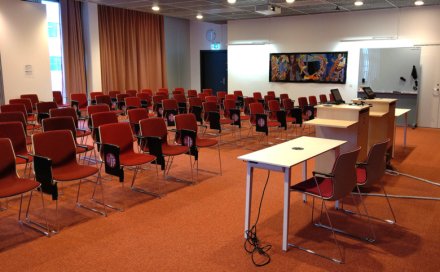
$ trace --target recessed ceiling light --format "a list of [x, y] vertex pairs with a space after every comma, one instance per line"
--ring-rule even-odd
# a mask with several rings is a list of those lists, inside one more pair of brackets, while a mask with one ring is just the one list
[[197, 14], [196, 18], [200, 20], [203, 19], [203, 15], [201, 14]]
[[160, 7], [156, 4], [155, 4], [152, 6], [152, 10], [155, 11], [159, 11], [160, 9]]
[[287, 1], [285, 2], [290, 4], [296, 1], [294, 0], [285, 0]]
[[228, 0], [227, 2], [231, 4], [235, 4], [236, 2], [236, 0]]
[[424, 1], [418, 0], [414, 2], [414, 5], [419, 6], [424, 5]]
[[364, 4], [363, 1], [358, 1], [360, 0], [354, 2], [355, 7], [356, 6], [362, 6]]

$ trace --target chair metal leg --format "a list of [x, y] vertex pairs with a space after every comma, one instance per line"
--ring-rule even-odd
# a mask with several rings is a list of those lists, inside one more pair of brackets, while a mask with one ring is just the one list
[[25, 217], [25, 221], [21, 220], [22, 203], [23, 197], [23, 193], [22, 195], [21, 193], [18, 219], [19, 223], [36, 231], [48, 237], [49, 237], [54, 233], [56, 233], [54, 231], [50, 230], [47, 218], [44, 202], [43, 193], [41, 189], [40, 192], [41, 196], [43, 211], [43, 215], [45, 220], [45, 224], [44, 225], [38, 222], [34, 221], [31, 220], [29, 216], [29, 209], [32, 197], [33, 190], [30, 194], [28, 203]]
[[[83, 208], [96, 213], [100, 214], [104, 216], [107, 216], [106, 206], [104, 206], [104, 211], [101, 211], [95, 208], [90, 207], [83, 204], [84, 203], [79, 202], [79, 197], [82, 180], [81, 178], [78, 185], [78, 188], [76, 202], [77, 207]], [[95, 193], [95, 189], [98, 184], [99, 181], [97, 180], [95, 183], [95, 186], [93, 194]], [[101, 185], [101, 191], [102, 189], [102, 183]], [[98, 175], [98, 180], [99, 179], [99, 173]], [[102, 193], [103, 195], [103, 190]], [[93, 200], [93, 195], [92, 198]], [[104, 202], [104, 199], [103, 200]]]
[[161, 198], [162, 195], [154, 192], [147, 191], [143, 189], [136, 187], [134, 187], [134, 182], [138, 172], [139, 166], [136, 166], [134, 170], [134, 172], [131, 184], [131, 190], [133, 191], [142, 193], [154, 196], [160, 198]]
[[343, 264], [345, 260], [345, 257], [340, 246], [337, 238], [335, 232], [335, 230], [332, 225], [328, 212], [327, 208], [323, 199], [322, 206], [324, 207], [326, 216], [330, 226], [330, 228], [329, 228], [332, 232], [333, 239], [336, 246], [338, 250], [340, 257], [340, 259], [335, 258], [320, 254], [310, 249], [302, 247], [298, 245], [290, 243], [287, 245], [298, 249], [299, 249], [311, 254], [319, 256], [326, 259], [330, 260], [339, 264]]

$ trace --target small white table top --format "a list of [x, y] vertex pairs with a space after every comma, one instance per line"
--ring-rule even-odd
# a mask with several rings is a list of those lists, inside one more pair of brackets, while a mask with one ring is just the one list
[[360, 111], [366, 108], [370, 108], [369, 107], [368, 105], [357, 105], [341, 104], [337, 105], [331, 104], [321, 104], [314, 107], [317, 108], [327, 109], [338, 110], [351, 110]]
[[237, 157], [240, 160], [266, 164], [283, 167], [291, 167], [302, 162], [321, 154], [344, 144], [346, 141], [327, 139], [315, 137], [311, 137], [303, 136], [277, 145], [260, 150]]
[[381, 117], [385, 115], [386, 114], [388, 113], [386, 112], [370, 111], [369, 114], [371, 117]]
[[395, 117], [398, 117], [407, 113], [412, 110], [410, 109], [400, 108], [396, 108], [395, 111]]
[[332, 127], [337, 128], [347, 128], [357, 123], [357, 121], [343, 120], [330, 119], [320, 118], [317, 118], [304, 122], [306, 124], [318, 126]]

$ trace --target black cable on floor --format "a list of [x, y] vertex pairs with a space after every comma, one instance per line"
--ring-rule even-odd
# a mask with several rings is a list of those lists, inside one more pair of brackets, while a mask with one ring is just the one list
[[[244, 244], [244, 248], [247, 252], [251, 254], [252, 261], [255, 266], [260, 267], [268, 264], [271, 260], [270, 256], [267, 252], [272, 248], [270, 244], [265, 245], [261, 245], [259, 240], [257, 236], [257, 224], [259, 220], [262, 204], [265, 192], [269, 179], [270, 175], [270, 171], [268, 171], [267, 177], [265, 183], [260, 201], [259, 206], [258, 212], [256, 220], [254, 224], [250, 229], [245, 232], [247, 237]], [[261, 260], [257, 259], [255, 258], [260, 256]]]

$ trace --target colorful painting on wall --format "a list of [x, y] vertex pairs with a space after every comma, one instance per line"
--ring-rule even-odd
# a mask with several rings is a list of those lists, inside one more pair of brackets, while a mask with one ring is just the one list
[[316, 53], [274, 53], [270, 54], [270, 62], [269, 81], [272, 82], [327, 83], [338, 83], [342, 84], [346, 82], [346, 73], [348, 52], [320, 52]]

